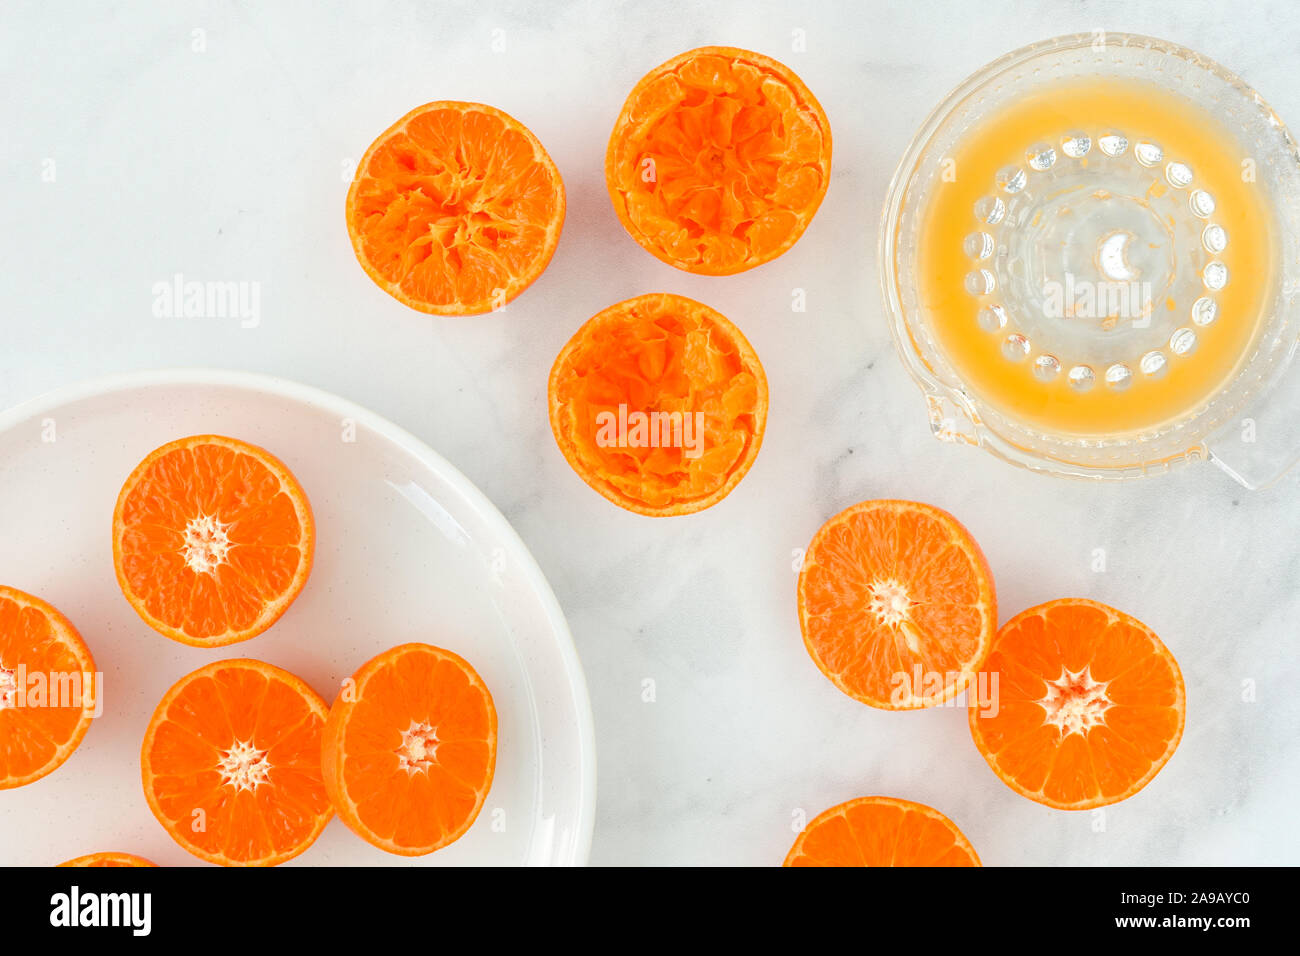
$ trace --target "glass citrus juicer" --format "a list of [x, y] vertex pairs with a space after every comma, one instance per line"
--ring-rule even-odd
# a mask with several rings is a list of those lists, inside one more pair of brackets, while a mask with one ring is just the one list
[[1249, 488], [1267, 485], [1300, 457], [1300, 369], [1291, 366], [1300, 330], [1300, 152], [1279, 117], [1242, 80], [1198, 54], [1168, 42], [1132, 35], [1095, 33], [1056, 37], [1006, 55], [968, 78], [931, 114], [908, 148], [890, 187], [880, 240], [881, 277], [892, 333], [907, 367], [926, 395], [932, 432], [943, 440], [973, 444], [1030, 469], [1077, 477], [1123, 478], [1165, 471], [1183, 462], [1209, 458]]

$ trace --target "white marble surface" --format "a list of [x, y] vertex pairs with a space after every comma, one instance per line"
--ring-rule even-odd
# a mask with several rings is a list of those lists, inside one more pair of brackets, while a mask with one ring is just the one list
[[[1245, 76], [1292, 124], [1300, 124], [1300, 89], [1293, 70], [1300, 29], [1293, 3], [664, 3], [630, 3], [195, 4], [108, 4], [57, 17], [48, 3], [8, 4], [0, 37], [0, 205], [6, 216], [0, 235], [0, 405], [102, 373], [165, 366], [217, 366], [270, 372], [331, 390], [371, 408], [425, 438], [481, 486], [521, 531], [566, 607], [591, 688], [601, 763], [593, 863], [758, 864], [780, 861], [792, 839], [791, 816], [871, 792], [905, 796], [938, 806], [960, 823], [988, 864], [1298, 863], [1294, 794], [1300, 785], [1295, 621], [1300, 617], [1300, 474], [1263, 493], [1244, 493], [1208, 464], [1159, 479], [1104, 486], [1039, 477], [929, 438], [919, 397], [892, 351], [876, 284], [875, 233], [888, 179], [914, 128], [949, 87], [998, 54], [1047, 35], [1098, 28], [1158, 34], [1200, 50]], [[953, 510], [981, 540], [997, 577], [1003, 617], [1057, 595], [1088, 595], [1134, 612], [1167, 639], [1188, 679], [1188, 728], [1178, 753], [1147, 790], [1097, 819], [1043, 809], [1002, 786], [973, 749], [961, 710], [878, 713], [839, 694], [805, 655], [795, 615], [792, 557], [825, 518], [858, 499], [913, 497]], [[705, 42], [754, 48], [790, 63], [822, 100], [835, 130], [834, 178], [825, 204], [800, 244], [773, 264], [737, 278], [693, 278], [659, 263], [624, 235], [605, 194], [601, 167], [609, 128], [627, 90], [652, 65]], [[662, 289], [706, 300], [740, 324], [763, 359], [771, 384], [770, 430], [754, 469], [725, 502], [695, 517], [654, 521], [619, 511], [580, 483], [556, 450], [545, 419], [545, 378], [554, 355], [580, 322], [614, 300]], [[378, 291], [355, 264], [342, 221], [346, 171], [375, 134], [414, 105], [440, 97], [488, 101], [518, 116], [544, 141], [566, 179], [570, 216], [549, 271], [502, 315], [443, 321], [409, 311]], [[152, 285], [173, 276], [261, 283], [261, 322], [155, 318]], [[806, 289], [808, 312], [791, 313], [791, 289]], [[791, 51], [793, 30], [806, 31], [807, 52]], [[1106, 549], [1107, 571], [1091, 570], [1095, 548]], [[1256, 701], [1243, 702], [1243, 681], [1255, 682]]]

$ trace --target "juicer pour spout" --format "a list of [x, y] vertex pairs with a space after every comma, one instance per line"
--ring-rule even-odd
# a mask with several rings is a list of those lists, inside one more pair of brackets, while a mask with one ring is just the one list
[[1261, 490], [1277, 482], [1300, 460], [1300, 368], [1295, 360], [1298, 343], [1293, 341], [1290, 354], [1284, 359], [1276, 381], [1241, 414], [1221, 428], [1205, 441], [1205, 451], [1212, 462], [1248, 490]]

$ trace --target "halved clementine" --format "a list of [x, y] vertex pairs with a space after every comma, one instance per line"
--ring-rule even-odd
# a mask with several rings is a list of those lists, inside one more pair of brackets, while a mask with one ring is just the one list
[[984, 555], [968, 531], [949, 512], [913, 501], [877, 500], [854, 505], [829, 520], [818, 530], [805, 554], [797, 588], [800, 622], [805, 646], [820, 670], [843, 692], [867, 704], [884, 709], [913, 709], [936, 705], [954, 697], [970, 684], [986, 657], [993, 640], [997, 617], [994, 583]]
[[523, 292], [545, 270], [558, 244], [566, 209], [565, 193], [559, 171], [537, 138], [520, 122], [499, 109], [476, 103], [437, 101], [415, 108], [378, 137], [363, 156], [348, 194], [346, 208], [348, 232], [359, 263], [380, 288], [414, 310], [441, 315], [472, 315], [499, 309]]
[[142, 782], [148, 806], [171, 837], [184, 849], [203, 860], [227, 866], [272, 866], [298, 856], [316, 839], [333, 814], [321, 777], [320, 744], [327, 709], [323, 700], [301, 679], [278, 667], [249, 658], [213, 662], [186, 675], [168, 690], [152, 715], [145, 734], [141, 754]]
[[800, 237], [817, 211], [829, 183], [832, 139], [829, 121], [817, 100], [792, 70], [767, 56], [730, 47], [703, 47], [677, 56], [648, 73], [632, 89], [615, 124], [605, 157], [606, 184], [620, 221], [638, 243], [662, 261], [688, 272], [712, 275], [731, 275], [765, 263], [787, 251]]
[[714, 309], [683, 296], [662, 293], [639, 296], [613, 305], [588, 320], [567, 343], [553, 365], [548, 384], [549, 419], [559, 448], [578, 475], [605, 498], [631, 511], [652, 516], [679, 515], [699, 511], [721, 501], [746, 474], [759, 452], [769, 407], [767, 380], [757, 355], [739, 329]]
[[90, 651], [70, 621], [50, 604], [32, 595], [7, 586], [0, 586], [0, 789], [13, 788], [37, 781], [60, 766], [80, 744], [92, 721], [101, 690]]
[[211, 434], [178, 439], [151, 452], [131, 473], [120, 492], [113, 518], [113, 553], [118, 581], [124, 596], [144, 621], [164, 636], [193, 646], [214, 647], [246, 640], [264, 632], [284, 613], [306, 583], [314, 555], [314, 522], [307, 496], [289, 469], [265, 449], [234, 439]]
[[784, 862], [786, 867], [973, 867], [981, 865], [979, 858], [968, 840], [951, 820], [933, 808], [907, 800], [880, 796], [868, 796], [849, 801], [831, 808], [810, 821], [795, 841]]
[[1181, 739], [1185, 721], [1185, 687], [1176, 660], [1153, 631], [1132, 616], [1096, 601], [1073, 598], [1049, 602], [1022, 612], [1000, 628], [985, 666], [984, 694], [970, 702], [969, 721], [974, 742], [994, 772], [1011, 788], [1034, 801], [1060, 809], [1088, 809], [1121, 801], [1145, 787], [1169, 760]]
[[88, 867], [92, 868], [111, 867], [157, 867], [155, 863], [137, 855], [121, 852], [107, 851], [85, 855], [60, 863], [57, 867]]
[[491, 694], [475, 670], [454, 652], [426, 644], [412, 643], [391, 648], [367, 662], [346, 682], [330, 711], [322, 742], [322, 764], [326, 789], [341, 819], [364, 840], [391, 853], [409, 856], [428, 854], [457, 840], [468, 830], [480, 812], [494, 776], [497, 741], [497, 717]]

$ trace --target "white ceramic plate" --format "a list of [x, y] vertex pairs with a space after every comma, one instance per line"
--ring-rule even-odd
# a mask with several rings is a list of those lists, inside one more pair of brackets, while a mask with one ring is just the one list
[[[86, 640], [105, 679], [104, 709], [73, 756], [52, 774], [26, 787], [0, 792], [0, 864], [50, 865], [86, 853], [112, 849], [138, 853], [166, 866], [198, 862], [168, 838], [147, 807], [139, 779], [139, 748], [151, 711], [174, 680], [205, 663], [228, 657], [255, 657], [300, 675], [329, 701], [342, 680], [377, 652], [405, 641], [423, 641], [452, 649], [470, 661], [491, 689], [500, 717], [496, 775], [481, 815], [461, 841], [411, 862], [368, 846], [336, 818], [312, 847], [289, 865], [422, 864], [581, 864], [587, 860], [594, 817], [595, 751], [590, 706], [581, 669], [562, 611], [530, 553], [505, 519], [465, 477], [414, 436], [356, 405], [306, 386], [248, 373], [188, 370], [134, 374], [67, 388], [0, 413], [0, 581], [45, 598], [69, 616]], [[227, 434], [265, 447], [287, 464], [305, 488], [314, 508], [318, 541], [314, 567], [304, 591], [278, 623], [251, 641], [209, 651], [180, 645], [149, 630], [117, 590], [111, 555], [111, 516], [122, 481], [148, 452], [172, 438], [201, 433]]]

